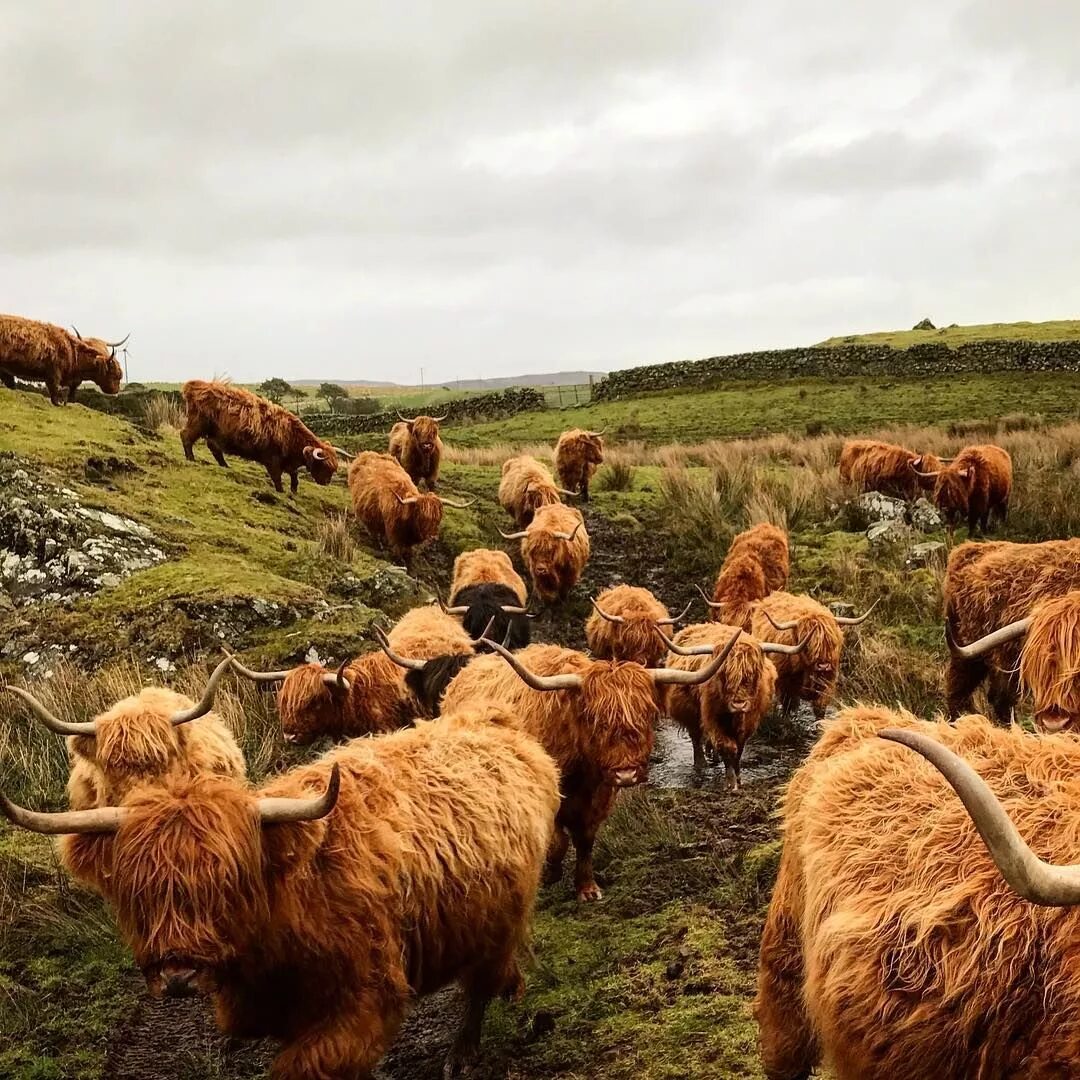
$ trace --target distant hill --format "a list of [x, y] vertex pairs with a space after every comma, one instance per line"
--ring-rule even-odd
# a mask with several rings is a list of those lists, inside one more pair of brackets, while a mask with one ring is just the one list
[[1080, 339], [1080, 320], [1058, 320], [1043, 322], [1025, 322], [981, 324], [962, 326], [954, 324], [943, 327], [880, 332], [832, 337], [818, 344], [825, 346], [864, 344], [887, 345], [902, 349], [916, 344], [941, 343], [951, 346], [986, 340], [1021, 340], [1046, 341]]
[[[487, 379], [459, 380], [429, 383], [424, 389], [444, 388], [453, 391], [492, 390], [520, 386], [542, 387], [547, 386], [567, 386], [588, 383], [591, 378], [598, 379], [605, 377], [603, 372], [566, 371], [560, 372], [499, 377]], [[404, 385], [391, 382], [359, 379], [339, 380], [313, 379], [289, 380], [293, 386], [318, 386], [325, 381], [331, 381], [345, 387], [405, 389]]]

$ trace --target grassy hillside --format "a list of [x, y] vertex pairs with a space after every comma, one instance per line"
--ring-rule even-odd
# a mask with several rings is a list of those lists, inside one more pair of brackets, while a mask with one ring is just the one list
[[989, 340], [1011, 340], [1056, 341], [1080, 338], [1080, 320], [1056, 320], [1043, 322], [1026, 322], [978, 324], [961, 326], [955, 324], [934, 329], [885, 331], [856, 335], [834, 336], [819, 344], [829, 346], [857, 344], [871, 344], [886, 345], [902, 349], [916, 344], [943, 343], [952, 347], [973, 342]]

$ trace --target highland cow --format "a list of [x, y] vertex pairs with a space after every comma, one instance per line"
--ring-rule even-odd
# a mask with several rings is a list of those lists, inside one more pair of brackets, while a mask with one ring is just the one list
[[781, 529], [768, 523], [761, 523], [739, 534], [733, 539], [716, 581], [712, 601], [699, 589], [711, 610], [713, 619], [749, 630], [752, 605], [771, 593], [786, 588], [790, 572], [790, 558], [787, 534]]
[[[263, 685], [281, 684], [277, 696], [277, 704], [284, 740], [302, 746], [324, 736], [337, 740], [395, 731], [416, 714], [416, 704], [407, 687], [402, 671], [378, 649], [355, 659], [345, 661], [335, 672], [312, 662], [280, 671], [254, 671], [234, 660], [237, 672]], [[389, 639], [398, 650], [426, 659], [446, 655], [473, 655], [473, 642], [457, 621], [434, 607], [420, 607], [407, 612], [390, 631]]]
[[604, 431], [592, 432], [579, 429], [572, 429], [562, 434], [555, 447], [554, 460], [556, 471], [563, 487], [579, 494], [583, 501], [589, 501], [589, 483], [598, 466], [602, 464], [604, 447], [602, 437]]
[[475, 641], [486, 633], [498, 640], [504, 640], [512, 650], [529, 645], [531, 637], [530, 622], [533, 616], [526, 608], [527, 593], [525, 583], [514, 569], [509, 557], [505, 552], [489, 549], [477, 549], [457, 555], [454, 565], [449, 608], [444, 606], [443, 610], [461, 619], [464, 628]]
[[655, 632], [657, 627], [671, 627], [683, 619], [689, 610], [691, 603], [677, 616], [672, 617], [666, 608], [648, 589], [626, 585], [620, 585], [607, 589], [592, 601], [593, 611], [586, 623], [585, 630], [588, 649], [597, 659], [631, 661], [650, 667], [660, 666], [666, 651], [662, 641]]
[[[694, 686], [666, 686], [663, 692], [663, 706], [667, 715], [689, 735], [693, 749], [695, 770], [705, 768], [705, 747], [724, 762], [727, 783], [733, 791], [741, 787], [741, 757], [747, 741], [752, 737], [772, 704], [777, 676], [775, 666], [767, 660], [769, 655], [792, 655], [801, 652], [807, 644], [787, 645], [761, 641], [744, 633], [738, 640], [725, 665], [706, 683]], [[742, 628], [711, 622], [688, 626], [669, 641], [660, 631], [655, 634], [670, 650], [666, 667], [677, 670], [696, 671]]]
[[1007, 519], [1012, 483], [1012, 463], [1010, 455], [1002, 448], [992, 445], [966, 447], [948, 464], [937, 470], [919, 469], [916, 473], [921, 479], [934, 479], [933, 497], [950, 534], [961, 520], [966, 519], [969, 537], [973, 536], [977, 526], [984, 534], [989, 530], [991, 519], [996, 516], [1003, 524]]
[[860, 616], [850, 617], [835, 616], [829, 609], [808, 596], [776, 591], [755, 605], [751, 617], [751, 634], [760, 641], [791, 645], [805, 643], [805, 648], [790, 654], [780, 654], [772, 658], [778, 674], [776, 693], [784, 716], [793, 715], [800, 700], [810, 703], [816, 720], [822, 720], [835, 692], [839, 674], [843, 640], [842, 627], [860, 625], [868, 618], [876, 604]]
[[276, 491], [283, 492], [282, 475], [289, 474], [291, 494], [297, 493], [299, 469], [306, 468], [314, 481], [323, 486], [330, 483], [337, 472], [339, 451], [313, 434], [296, 416], [287, 410], [240, 387], [217, 381], [191, 380], [181, 389], [187, 415], [181, 437], [186, 459], [196, 461], [192, 447], [203, 438], [218, 464], [227, 468], [226, 454], [261, 464], [266, 470]]
[[531, 576], [536, 593], [547, 602], [563, 601], [581, 576], [590, 555], [590, 543], [581, 512], [561, 504], [555, 504], [539, 508], [527, 529], [512, 534], [500, 533], [507, 540], [521, 540], [522, 555]]
[[860, 492], [876, 491], [886, 495], [911, 501], [917, 498], [921, 490], [931, 490], [934, 481], [920, 477], [920, 472], [930, 473], [942, 467], [942, 460], [931, 454], [920, 455], [901, 446], [873, 440], [850, 440], [844, 444], [839, 461], [840, 480]]
[[415, 484], [424, 483], [428, 492], [432, 492], [436, 489], [442, 454], [444, 448], [439, 431], [439, 423], [445, 420], [447, 416], [433, 417], [422, 415], [410, 420], [399, 414], [400, 421], [391, 428], [389, 443], [389, 454], [396, 459]]
[[503, 585], [512, 590], [518, 605], [524, 607], [527, 602], [527, 588], [524, 581], [514, 568], [509, 556], [501, 550], [489, 549], [474, 549], [460, 554], [455, 558], [450, 593], [450, 604], [455, 604], [460, 590], [472, 586], [487, 584]]
[[77, 390], [83, 381], [94, 381], [105, 394], [114, 395], [120, 392], [124, 373], [115, 352], [127, 341], [126, 337], [113, 345], [96, 338], [85, 339], [58, 326], [11, 315], [0, 315], [0, 382], [12, 389], [16, 379], [45, 384], [52, 404], [58, 406], [74, 401]]
[[663, 685], [704, 683], [720, 669], [735, 641], [734, 635], [728, 647], [698, 672], [646, 668], [637, 663], [591, 660], [580, 652], [551, 645], [533, 645], [515, 655], [493, 641], [487, 644], [500, 655], [483, 655], [470, 662], [450, 684], [441, 702], [444, 713], [467, 707], [472, 700], [491, 699], [507, 706], [525, 731], [537, 739], [559, 765], [563, 799], [555, 819], [555, 838], [548, 858], [546, 883], [558, 882], [569, 843], [572, 838], [577, 856], [574, 883], [579, 901], [599, 900], [602, 895], [593, 875], [592, 852], [598, 829], [610, 814], [617, 791], [646, 781], [657, 716], [657, 688]]
[[[968, 542], [955, 547], [949, 556], [943, 589], [946, 630], [951, 640], [958, 645], [975, 642], [998, 628], [1029, 616], [1039, 603], [1080, 588], [1080, 538], [1034, 544], [1019, 544], [999, 541], [986, 543]], [[975, 657], [952, 651], [946, 681], [948, 715], [951, 719], [972, 710], [975, 690], [989, 677], [987, 694], [995, 720], [1008, 726], [1020, 693], [1016, 670], [1019, 657], [1019, 645], [1014, 640]]]
[[518, 528], [526, 528], [531, 522], [536, 510], [543, 506], [561, 503], [561, 496], [573, 497], [575, 493], [556, 485], [549, 470], [533, 456], [519, 455], [506, 460], [503, 464], [498, 494], [500, 504], [514, 520]]
[[0, 808], [14, 823], [39, 833], [76, 833], [65, 861], [69, 872], [103, 891], [153, 997], [212, 994], [218, 1027], [231, 1037], [275, 1039], [282, 1044], [271, 1073], [278, 1080], [371, 1076], [415, 998], [459, 980], [468, 996], [466, 1014], [445, 1071], [456, 1076], [476, 1058], [486, 1005], [494, 996], [518, 997], [524, 988], [519, 966], [559, 797], [555, 764], [505, 710], [486, 702], [452, 717], [376, 739], [356, 740], [273, 780], [256, 793], [232, 778], [201, 776], [134, 790], [119, 806], [50, 815], [24, 810], [0, 796]]
[[[1050, 866], [1038, 858], [1071, 863], [1078, 849], [1072, 823], [1080, 796], [1080, 742], [1068, 735], [1038, 737], [996, 728], [981, 716], [966, 716], [954, 727], [883, 709], [855, 708], [838, 713], [789, 785], [783, 807], [783, 851], [761, 944], [756, 1009], [765, 1075], [773, 1080], [808, 1076], [821, 1065], [839, 1080], [903, 1077], [907, 1080], [1036, 1080], [1073, 1074], [1080, 1031], [1074, 957], [1080, 914], [1036, 907], [1080, 902], [1075, 867]], [[931, 760], [965, 801], [954, 800], [940, 774], [892, 742], [902, 742]]]
[[410, 560], [413, 548], [436, 538], [442, 519], [444, 505], [462, 509], [472, 505], [476, 500], [458, 503], [429, 492], [421, 494], [402, 466], [390, 455], [367, 451], [358, 455], [349, 467], [348, 480], [354, 512], [376, 541], [385, 544], [395, 557]]

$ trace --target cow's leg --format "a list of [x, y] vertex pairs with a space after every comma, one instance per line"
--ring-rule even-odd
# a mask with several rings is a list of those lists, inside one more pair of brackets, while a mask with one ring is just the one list
[[987, 692], [988, 700], [996, 723], [1007, 728], [1012, 722], [1015, 706], [1019, 698], [1019, 688], [1016, 675], [995, 669], [991, 672]]
[[721, 734], [717, 740], [717, 747], [725, 767], [725, 777], [728, 788], [733, 791], [737, 791], [740, 786], [740, 766], [741, 748], [728, 736]]
[[593, 848], [599, 827], [609, 814], [614, 803], [615, 791], [613, 785], [605, 782], [590, 792], [583, 794], [578, 803], [578, 811], [569, 823], [569, 830], [575, 847], [576, 859], [574, 882], [578, 901], [589, 902], [602, 900], [602, 892], [595, 881], [593, 865]]
[[973, 710], [973, 694], [986, 677], [988, 669], [986, 663], [981, 659], [970, 660], [951, 657], [946, 675], [947, 716], [951, 721]]
[[67, 403], [75, 403], [77, 392], [81, 384], [81, 380], [76, 380], [67, 384]]
[[282, 482], [282, 477], [283, 471], [280, 463], [276, 461], [265, 464], [265, 467], [276, 491], [280, 493], [284, 493], [284, 488]]
[[223, 468], [229, 468], [228, 464], [219, 444], [213, 440], [208, 438], [207, 445], [211, 452], [216, 462]]
[[186, 459], [190, 461], [196, 461], [193, 451], [194, 444], [206, 435], [209, 443], [209, 436], [192, 412], [188, 412], [184, 426], [180, 432], [180, 436]]
[[9, 389], [14, 389], [16, 384], [14, 376], [7, 372], [0, 369], [0, 382]]
[[54, 377], [50, 377], [46, 379], [46, 384], [50, 400], [53, 406], [60, 406], [66, 403], [66, 397], [61, 394], [62, 387], [59, 381]]
[[[524, 993], [525, 984], [516, 956], [518, 938], [512, 933], [506, 938], [505, 953], [479, 965], [461, 980], [466, 996], [466, 1012], [444, 1065], [443, 1080], [467, 1075], [479, 1058], [480, 1043], [486, 1010], [491, 1000], [498, 995], [508, 1000], [519, 1000]], [[524, 909], [518, 914], [522, 924], [528, 919]]]
[[759, 1029], [760, 1050], [766, 1076], [771, 1080], [805, 1080], [819, 1060], [819, 1053], [803, 1003], [804, 965], [798, 925], [798, 902], [787, 850], [785, 849], [762, 937], [759, 959], [757, 996], [753, 1008]]
[[547, 854], [543, 881], [544, 885], [553, 885], [562, 879], [563, 865], [569, 845], [570, 838], [565, 826], [557, 821], [555, 827], [552, 841]]
[[294, 469], [290, 474], [290, 493], [295, 496], [298, 490], [298, 472]]

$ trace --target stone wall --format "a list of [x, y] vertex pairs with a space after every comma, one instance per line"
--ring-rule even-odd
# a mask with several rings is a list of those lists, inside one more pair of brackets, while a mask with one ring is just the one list
[[933, 376], [944, 374], [1038, 371], [1080, 372], [1080, 340], [1049, 342], [992, 340], [951, 347], [939, 343], [919, 344], [903, 350], [879, 345], [849, 345], [763, 351], [641, 367], [614, 372], [594, 387], [594, 400], [616, 400], [645, 392], [710, 385], [731, 380], [760, 380], [813, 377]]
[[[424, 414], [447, 417], [447, 423], [501, 419], [524, 411], [542, 410], [546, 407], [544, 393], [532, 388], [516, 388], [439, 404], [425, 405]], [[387, 432], [398, 419], [397, 412], [388, 411], [364, 415], [312, 414], [304, 417], [306, 424], [320, 437], [333, 437]], [[414, 411], [404, 415], [417, 415]]]

